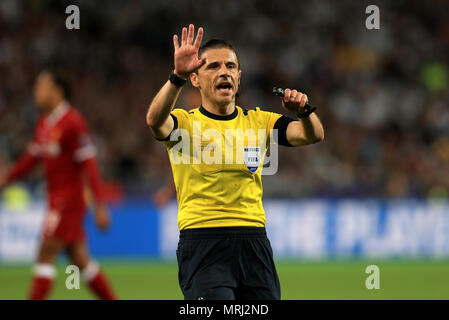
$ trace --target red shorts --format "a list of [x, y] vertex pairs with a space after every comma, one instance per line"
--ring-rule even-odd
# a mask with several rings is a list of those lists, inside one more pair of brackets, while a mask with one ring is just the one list
[[52, 238], [60, 240], [66, 244], [78, 243], [84, 241], [85, 237], [84, 227], [83, 227], [85, 211], [78, 211], [80, 210], [72, 211], [66, 211], [62, 212], [55, 209], [50, 209], [46, 214], [42, 228], [42, 236], [45, 238]]

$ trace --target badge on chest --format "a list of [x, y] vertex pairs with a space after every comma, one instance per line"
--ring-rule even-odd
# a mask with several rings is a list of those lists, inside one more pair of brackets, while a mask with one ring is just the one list
[[244, 147], [243, 148], [243, 156], [244, 162], [250, 172], [254, 173], [256, 171], [260, 164], [261, 158], [261, 150], [260, 146], [246, 146]]

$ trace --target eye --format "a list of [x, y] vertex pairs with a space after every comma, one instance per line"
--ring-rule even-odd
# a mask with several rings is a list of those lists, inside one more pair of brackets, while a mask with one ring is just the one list
[[212, 63], [208, 65], [207, 69], [214, 69], [218, 67], [218, 64], [216, 63]]

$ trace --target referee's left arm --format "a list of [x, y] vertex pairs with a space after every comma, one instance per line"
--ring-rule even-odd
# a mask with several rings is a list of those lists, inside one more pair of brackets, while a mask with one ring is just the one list
[[[288, 124], [286, 135], [288, 142], [293, 146], [301, 146], [316, 143], [322, 141], [324, 138], [324, 130], [321, 122], [318, 116], [314, 112], [305, 118], [298, 118], [298, 121], [293, 121]], [[308, 99], [307, 95], [295, 90], [286, 89], [282, 98], [282, 105], [284, 108], [297, 114], [303, 113], [304, 106], [308, 103]]]

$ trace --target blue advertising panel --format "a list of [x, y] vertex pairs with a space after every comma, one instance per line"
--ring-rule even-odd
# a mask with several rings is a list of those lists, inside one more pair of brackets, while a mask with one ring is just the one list
[[[318, 259], [341, 258], [449, 258], [449, 203], [443, 202], [412, 200], [391, 201], [373, 200], [302, 200], [298, 201], [269, 199], [264, 202], [267, 220], [267, 232], [271, 242], [275, 256], [283, 258]], [[119, 258], [133, 257], [174, 259], [179, 233], [177, 225], [177, 203], [173, 201], [162, 208], [156, 208], [149, 199], [128, 199], [122, 203], [110, 207], [112, 222], [111, 229], [104, 233], [96, 229], [93, 214], [89, 211], [85, 223], [90, 249], [93, 256]], [[0, 205], [0, 261], [29, 261], [34, 258], [39, 240], [39, 233], [45, 212], [45, 204], [41, 201], [34, 201], [24, 208], [13, 209]]]

